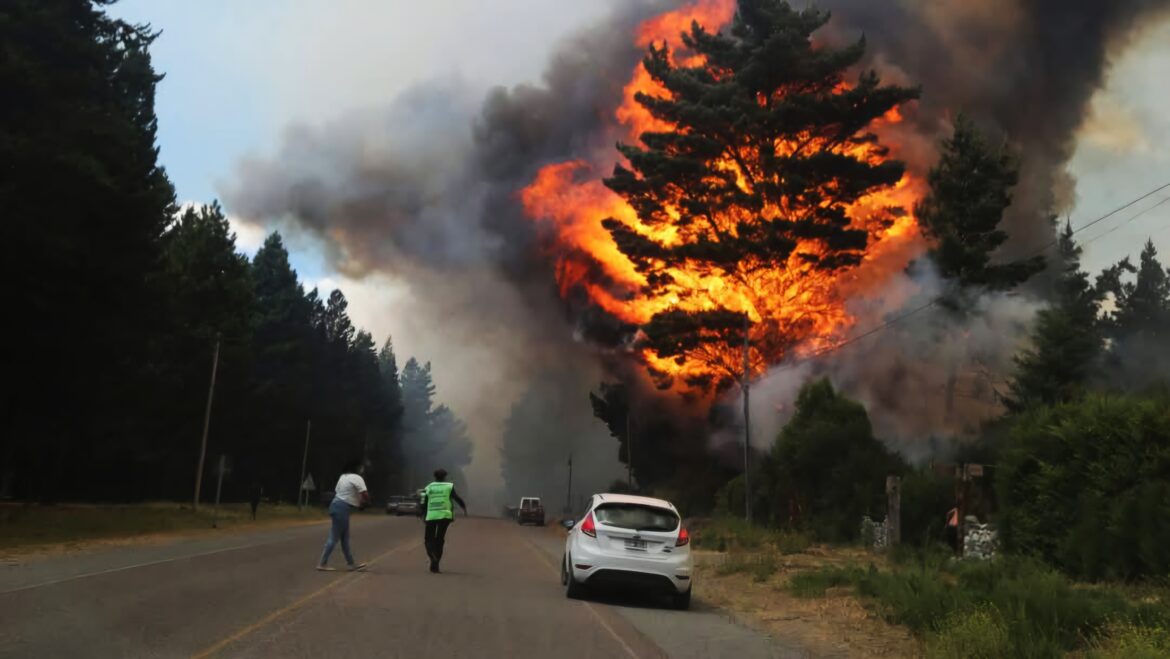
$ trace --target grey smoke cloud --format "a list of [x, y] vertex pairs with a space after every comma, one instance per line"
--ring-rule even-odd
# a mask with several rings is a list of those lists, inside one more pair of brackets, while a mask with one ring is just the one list
[[[471, 486], [486, 486], [496, 471], [493, 459], [507, 411], [549, 359], [565, 365], [588, 387], [603, 374], [596, 347], [574, 337], [596, 336], [605, 319], [594, 309], [567, 306], [555, 293], [553, 272], [535, 223], [524, 217], [515, 195], [545, 163], [611, 152], [616, 138], [610, 117], [629, 74], [642, 55], [630, 36], [638, 21], [681, 2], [660, 0], [622, 4], [604, 23], [578, 33], [554, 53], [539, 83], [487, 91], [457, 78], [419, 84], [379, 110], [350, 114], [325, 125], [289, 129], [274, 155], [244, 160], [223, 194], [229, 211], [255, 223], [307, 233], [323, 244], [334, 268], [352, 278], [383, 278], [410, 289], [401, 306], [387, 312], [410, 316], [419, 351], [395, 336], [399, 348], [435, 362], [439, 391], [468, 422], [478, 448]], [[898, 154], [920, 173], [929, 167], [948, 118], [960, 110], [1003, 132], [1023, 154], [1023, 175], [1009, 223], [1014, 245], [1028, 247], [1051, 236], [1046, 214], [1069, 202], [1072, 182], [1063, 171], [1091, 96], [1101, 83], [1111, 55], [1124, 46], [1137, 23], [1170, 7], [1170, 0], [1060, 1], [1054, 0], [904, 1], [832, 0], [831, 40], [868, 35], [869, 63], [895, 81], [923, 85], [923, 99], [900, 131]], [[985, 297], [977, 323], [957, 328], [934, 318], [929, 334], [913, 329], [880, 335], [822, 363], [789, 370], [762, 385], [758, 419], [783, 419], [766, 411], [789, 400], [798, 376], [826, 372], [869, 405], [878, 429], [893, 440], [964, 429], [978, 414], [973, 404], [944, 420], [920, 407], [937, 398], [938, 379], [954, 358], [953, 343], [965, 332], [995, 378], [1002, 375], [1037, 303], [1024, 298]], [[917, 299], [933, 290], [933, 282], [896, 277], [887, 282], [888, 300]], [[895, 382], [923, 395], [913, 408], [887, 394]], [[860, 310], [864, 321], [901, 308], [878, 305]], [[608, 349], [602, 363], [616, 358]]]

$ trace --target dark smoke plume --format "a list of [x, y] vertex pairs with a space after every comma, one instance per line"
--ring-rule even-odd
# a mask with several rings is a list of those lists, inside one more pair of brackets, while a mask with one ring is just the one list
[[[305, 232], [321, 240], [337, 270], [351, 277], [384, 276], [410, 288], [412, 303], [397, 311], [411, 316], [421, 341], [444, 352], [421, 357], [467, 363], [450, 382], [437, 377], [438, 385], [464, 402], [453, 406], [468, 420], [479, 446], [494, 447], [505, 414], [535, 374], [550, 360], [575, 365], [582, 382], [595, 383], [603, 374], [601, 364], [621, 359], [619, 334], [597, 344], [614, 323], [596, 309], [569, 306], [556, 295], [552, 267], [534, 223], [523, 216], [516, 195], [545, 163], [610, 154], [617, 139], [611, 120], [623, 86], [643, 54], [632, 42], [635, 25], [650, 16], [683, 3], [673, 0], [627, 3], [605, 22], [568, 40], [553, 56], [540, 83], [485, 92], [456, 81], [424, 85], [392, 101], [385, 112], [346, 117], [331, 125], [290, 130], [274, 157], [246, 160], [224, 195], [229, 210], [254, 223]], [[962, 111], [1003, 134], [1022, 154], [1022, 177], [1009, 223], [1012, 249], [1025, 251], [1052, 237], [1047, 216], [1072, 202], [1072, 182], [1063, 170], [1093, 92], [1100, 86], [1109, 62], [1142, 23], [1160, 15], [1170, 0], [834, 0], [823, 4], [835, 14], [825, 36], [830, 41], [867, 36], [870, 64], [891, 81], [923, 85], [923, 99], [896, 136], [896, 154], [921, 174], [933, 163], [936, 141], [947, 132], [947, 119]], [[920, 412], [881, 397], [893, 378], [908, 392], [937, 397], [938, 378], [955, 336], [987, 336], [990, 344], [971, 346], [996, 368], [1011, 360], [1034, 302], [988, 298], [986, 327], [889, 334], [867, 344], [881, 359], [859, 360], [852, 350], [815, 368], [831, 373], [883, 415], [892, 434], [920, 436], [941, 428], [907, 422]], [[892, 295], [887, 299], [856, 301], [864, 320], [895, 312], [908, 296]], [[775, 420], [786, 395], [777, 393], [754, 418]], [[932, 284], [902, 279], [890, 283], [928, 295]], [[476, 459], [496, 454], [488, 447]]]
[[1117, 55], [1144, 25], [1165, 16], [1169, 0], [907, 0], [876, 2], [869, 0], [831, 0], [823, 4], [834, 14], [830, 27], [837, 37], [855, 38], [859, 32], [867, 35], [869, 65], [900, 81], [923, 86], [916, 127], [928, 147], [902, 156], [921, 170], [934, 142], [948, 130], [947, 119], [963, 111], [1002, 135], [1021, 153], [1021, 180], [1006, 224], [1013, 238], [1008, 249], [1016, 252], [1033, 250], [1053, 238], [1047, 216], [1067, 211], [1074, 201], [1074, 182], [1064, 169], [1075, 148], [1075, 134], [1084, 121], [1092, 94], [1101, 87], [1112, 56]]

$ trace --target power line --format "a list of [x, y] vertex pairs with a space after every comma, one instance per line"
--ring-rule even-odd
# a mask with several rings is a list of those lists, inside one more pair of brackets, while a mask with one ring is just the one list
[[[1165, 189], [1170, 188], [1170, 181], [1111, 211], [1084, 225], [1073, 230], [1072, 233], [1074, 235], [1099, 223], [1115, 215], [1152, 196]], [[1035, 256], [1058, 244], [1059, 238], [1052, 240], [1030, 256]]]
[[1124, 221], [1112, 228], [1094, 237], [1080, 243], [1082, 247], [1092, 243], [1117, 230], [1163, 205], [1170, 201], [1170, 196], [1162, 199], [1157, 203], [1133, 215]]
[[[942, 300], [942, 296], [938, 296], [923, 304], [882, 323], [860, 334], [832, 346], [816, 351], [809, 355], [796, 361], [773, 369], [775, 371], [789, 370], [805, 362], [839, 350], [887, 329], [932, 307]], [[1165, 189], [1170, 187], [1170, 181], [1151, 191], [1115, 209], [1072, 231], [1070, 235], [1075, 235], [1129, 208], [1143, 200]], [[1169, 197], [1126, 221], [1130, 221], [1170, 200]], [[1057, 244], [1058, 240], [1054, 240], [1030, 256], [1035, 256]]]

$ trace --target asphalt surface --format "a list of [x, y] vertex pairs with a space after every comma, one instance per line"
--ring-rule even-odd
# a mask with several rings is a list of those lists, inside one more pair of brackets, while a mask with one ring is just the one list
[[[422, 524], [414, 518], [355, 516], [352, 534], [356, 558], [370, 562], [367, 571], [322, 573], [313, 569], [327, 530], [326, 524], [26, 560], [0, 566], [0, 657], [464, 657], [647, 658], [733, 657], [737, 659], [805, 657], [808, 653], [740, 626], [698, 601], [689, 612], [668, 610], [659, 601], [618, 594], [587, 602], [567, 600], [559, 583], [560, 539], [549, 529], [523, 527], [501, 520], [461, 517], [449, 529], [442, 575], [429, 574], [421, 544]], [[331, 563], [345, 565], [338, 547]]]

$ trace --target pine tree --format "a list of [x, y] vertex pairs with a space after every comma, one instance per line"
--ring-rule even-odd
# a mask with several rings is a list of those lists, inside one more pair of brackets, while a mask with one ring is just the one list
[[991, 146], [970, 120], [960, 115], [952, 137], [942, 142], [940, 162], [929, 173], [930, 194], [916, 207], [916, 216], [925, 235], [933, 242], [929, 254], [943, 278], [953, 283], [958, 289], [944, 297], [944, 304], [955, 311], [964, 304], [960, 298], [966, 289], [1006, 290], [1014, 288], [1044, 268], [1044, 258], [1039, 256], [1002, 264], [992, 264], [993, 254], [1009, 237], [999, 226], [1012, 199], [1011, 190], [1018, 182], [1018, 171], [1015, 157], [1004, 147]]
[[1055, 283], [1054, 299], [1051, 305], [1039, 312], [1031, 337], [1031, 347], [1016, 357], [1016, 374], [1007, 403], [1010, 409], [1018, 411], [1035, 404], [1051, 405], [1076, 399], [1082, 394], [1096, 367], [1103, 345], [1099, 319], [1101, 294], [1089, 282], [1088, 274], [1079, 268], [1082, 249], [1074, 240], [1071, 225], [1067, 223], [1058, 240], [1058, 249], [1062, 270]]
[[[1114, 311], [1106, 316], [1106, 334], [1111, 339], [1110, 358], [1114, 379], [1125, 387], [1137, 388], [1159, 380], [1165, 380], [1170, 369], [1170, 271], [1162, 266], [1157, 257], [1157, 251], [1152, 241], [1148, 240], [1141, 253], [1138, 267], [1134, 267], [1128, 258], [1105, 270], [1098, 278], [1097, 286], [1102, 292], [1113, 295]], [[1132, 281], [1122, 281], [1126, 274], [1135, 275]]]
[[412, 356], [403, 367], [400, 380], [403, 409], [402, 420], [403, 444], [404, 457], [409, 469], [409, 479], [413, 487], [421, 487], [429, 477], [428, 459], [434, 448], [431, 443], [431, 418], [434, 408], [435, 387], [432, 379], [430, 363], [422, 365]]
[[154, 91], [160, 77], [152, 68], [149, 47], [156, 35], [147, 28], [112, 19], [90, 0], [7, 0], [0, 7], [0, 86], [4, 89], [0, 112], [0, 205], [4, 210], [3, 233], [9, 289], [8, 305], [36, 321], [10, 324], [5, 353], [4, 433], [0, 443], [0, 490], [11, 473], [11, 495], [34, 497], [92, 495], [93, 474], [108, 474], [125, 458], [105, 442], [145, 435], [139, 420], [150, 412], [145, 400], [150, 388], [146, 371], [148, 339], [162, 319], [159, 292], [153, 286], [161, 254], [160, 237], [173, 212], [174, 190], [157, 160]]
[[397, 363], [391, 338], [387, 338], [378, 354], [378, 360], [381, 384], [381, 396], [386, 417], [385, 456], [387, 464], [385, 465], [387, 492], [391, 494], [402, 489], [401, 485], [406, 477], [401, 465], [402, 451], [402, 439], [403, 403]]
[[[810, 313], [833, 292], [823, 275], [859, 264], [872, 232], [886, 225], [891, 217], [851, 218], [848, 207], [872, 192], [895, 185], [903, 175], [902, 163], [883, 159], [886, 153], [867, 126], [918, 93], [914, 90], [881, 84], [875, 73], [865, 72], [849, 87], [844, 75], [863, 58], [864, 40], [841, 49], [813, 46], [811, 35], [829, 20], [828, 13], [813, 9], [797, 11], [781, 0], [741, 0], [729, 34], [710, 34], [696, 24], [681, 38], [686, 47], [706, 60], [697, 66], [674, 65], [668, 46], [651, 46], [644, 60], [645, 71], [666, 90], [660, 97], [639, 93], [635, 100], [672, 129], [642, 133], [639, 145], [618, 145], [630, 167], [619, 164], [605, 183], [634, 209], [641, 227], [613, 217], [603, 222], [620, 250], [646, 279], [646, 296], [678, 299], [671, 308], [658, 311], [643, 327], [647, 347], [660, 358], [704, 365], [686, 380], [692, 387], [724, 386], [743, 370], [740, 356], [745, 312], [755, 325], [754, 362], [773, 363], [787, 357], [792, 347], [813, 332], [814, 318], [793, 318], [785, 309], [793, 295], [803, 298]], [[694, 278], [721, 282], [742, 295], [721, 297], [708, 286], [694, 286]], [[672, 384], [665, 374], [655, 372], [663, 387]]]
[[[140, 420], [149, 431], [140, 443], [129, 452], [143, 473], [143, 484], [157, 495], [179, 498], [189, 494], [189, 480], [177, 481], [172, 473], [188, 466], [199, 446], [210, 368], [217, 341], [220, 345], [216, 386], [216, 401], [208, 443], [210, 456], [231, 445], [234, 457], [240, 457], [239, 448], [255, 457], [250, 434], [244, 431], [251, 381], [254, 287], [249, 259], [236, 251], [235, 236], [218, 204], [186, 208], [164, 234], [162, 267], [156, 284], [166, 295], [159, 314], [168, 321], [151, 338], [149, 368], [152, 386], [144, 396], [150, 403], [151, 415]], [[111, 440], [108, 448], [127, 449], [121, 440]], [[157, 443], [157, 437], [169, 437], [170, 445], [163, 449]]]

